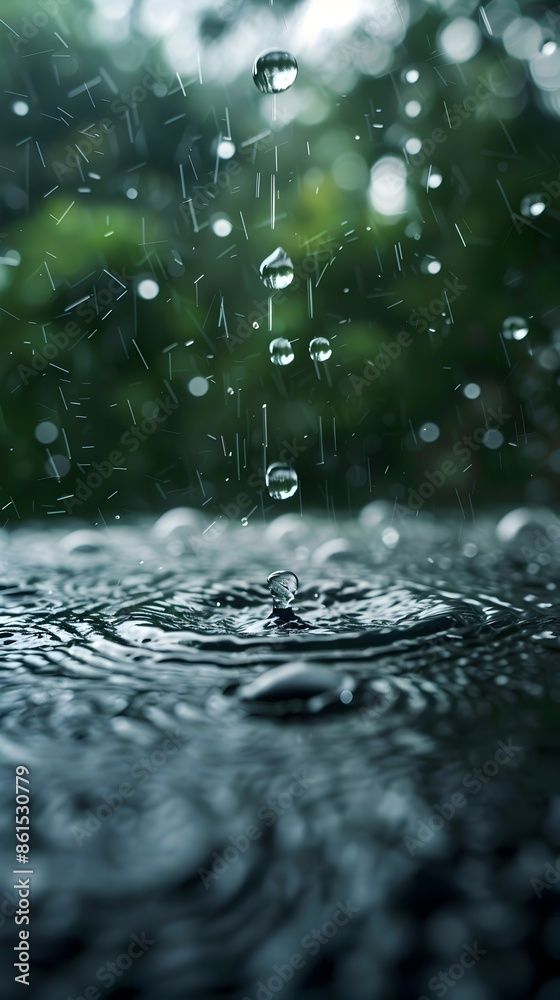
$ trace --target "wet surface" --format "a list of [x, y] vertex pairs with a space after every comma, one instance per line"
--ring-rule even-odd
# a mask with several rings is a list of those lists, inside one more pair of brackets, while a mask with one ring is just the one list
[[[14, 868], [14, 767], [23, 763], [31, 770], [33, 889], [32, 894], [33, 996], [54, 1000], [83, 996], [90, 986], [102, 996], [153, 998], [287, 998], [379, 1000], [440, 996], [451, 987], [455, 1000], [559, 996], [560, 942], [557, 883], [545, 880], [560, 854], [558, 543], [552, 513], [518, 514], [496, 528], [493, 518], [459, 526], [455, 520], [391, 520], [391, 512], [378, 503], [352, 525], [291, 516], [244, 528], [222, 521], [208, 531], [194, 512], [172, 512], [159, 521], [100, 531], [25, 528], [0, 535], [1, 806], [3, 874]], [[281, 568], [299, 577], [298, 594], [273, 614], [267, 577]], [[15, 937], [9, 873], [3, 889], [2, 966], [10, 970]], [[126, 968], [103, 972], [143, 932], [152, 943]], [[3, 996], [17, 995], [9, 971]]]

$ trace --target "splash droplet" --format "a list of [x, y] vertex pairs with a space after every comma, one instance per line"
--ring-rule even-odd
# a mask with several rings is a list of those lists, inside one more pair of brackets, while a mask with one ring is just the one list
[[269, 575], [267, 581], [273, 601], [274, 608], [287, 608], [291, 603], [296, 595], [299, 584], [298, 576], [291, 571], [280, 570], [276, 571]]
[[527, 322], [524, 318], [517, 316], [511, 316], [504, 320], [502, 328], [502, 333], [504, 338], [510, 340], [522, 340], [528, 333], [528, 327]]
[[271, 49], [263, 52], [256, 58], [253, 68], [253, 80], [260, 92], [270, 94], [282, 92], [289, 88], [295, 81], [298, 71], [297, 61], [291, 53], [284, 51]]
[[266, 286], [275, 290], [283, 289], [290, 285], [293, 279], [293, 264], [290, 258], [282, 248], [278, 247], [275, 251], [262, 261], [260, 268], [260, 274], [263, 281]]
[[284, 463], [273, 463], [268, 468], [266, 472], [266, 483], [271, 499], [283, 500], [287, 499], [294, 495], [298, 488], [298, 479], [296, 471], [291, 467]]
[[325, 362], [332, 356], [332, 349], [329, 340], [323, 337], [312, 338], [309, 344], [309, 353], [313, 361]]
[[270, 356], [272, 363], [279, 366], [284, 366], [290, 364], [294, 358], [294, 352], [290, 343], [286, 338], [276, 338], [270, 342], [269, 346]]

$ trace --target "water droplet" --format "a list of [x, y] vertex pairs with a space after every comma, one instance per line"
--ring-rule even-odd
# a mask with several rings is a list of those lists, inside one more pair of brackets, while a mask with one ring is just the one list
[[273, 94], [285, 91], [295, 82], [298, 71], [297, 61], [291, 53], [284, 51], [271, 49], [263, 52], [256, 58], [253, 68], [253, 80], [258, 89], [263, 93]]
[[190, 380], [188, 384], [188, 391], [194, 396], [199, 397], [204, 395], [208, 392], [209, 384], [206, 378], [200, 376], [196, 376]]
[[234, 395], [234, 390], [232, 387], [228, 387], [227, 390], [227, 394], [230, 395]]
[[419, 71], [416, 69], [409, 69], [404, 72], [404, 77], [405, 81], [412, 84], [418, 81], [419, 77]]
[[288, 339], [282, 338], [276, 338], [270, 342], [269, 347], [271, 361], [276, 365], [283, 366], [290, 364], [294, 358], [294, 352]]
[[463, 393], [467, 399], [475, 399], [480, 396], [481, 390], [480, 386], [476, 383], [469, 383], [463, 387]]
[[417, 117], [421, 113], [422, 107], [419, 101], [415, 100], [411, 100], [406, 103], [405, 108], [405, 113], [408, 117], [413, 118]]
[[14, 114], [21, 117], [26, 116], [29, 112], [29, 106], [27, 102], [22, 100], [17, 100], [12, 103], [12, 110]]
[[220, 159], [224, 159], [226, 160], [232, 158], [236, 150], [235, 144], [229, 139], [223, 139], [218, 142], [217, 149], [217, 154]]
[[332, 349], [328, 339], [323, 337], [312, 338], [309, 344], [309, 353], [313, 361], [324, 362], [330, 358], [332, 354]]
[[438, 425], [432, 422], [427, 422], [419, 429], [419, 435], [422, 441], [429, 443], [436, 441], [440, 435], [440, 429]]
[[39, 423], [35, 429], [35, 436], [38, 441], [43, 444], [49, 444], [55, 441], [58, 435], [59, 431], [55, 424], [47, 420], [46, 420]]
[[511, 316], [504, 320], [502, 328], [502, 333], [505, 339], [522, 340], [528, 333], [528, 327], [527, 322], [524, 318], [517, 316]]
[[537, 194], [529, 194], [522, 199], [520, 208], [522, 216], [523, 215], [530, 218], [539, 216], [545, 211], [546, 205], [541, 195]]
[[286, 288], [293, 281], [293, 264], [290, 258], [280, 246], [275, 251], [262, 261], [260, 268], [260, 274], [263, 281], [266, 286], [275, 290]]
[[287, 499], [294, 495], [298, 488], [298, 479], [296, 471], [290, 466], [285, 463], [273, 463], [268, 468], [266, 472], [266, 483], [271, 499], [283, 500]]
[[242, 517], [241, 520], [241, 524], [242, 526], [247, 527], [249, 523], [248, 518], [246, 517]]
[[355, 682], [349, 675], [340, 673], [325, 665], [312, 665], [299, 661], [270, 669], [252, 681], [238, 687], [237, 695], [248, 710], [253, 703], [256, 710], [259, 706], [277, 714], [320, 711], [328, 705], [341, 701], [342, 691], [350, 693], [355, 687]]
[[212, 229], [215, 235], [221, 238], [228, 237], [232, 231], [233, 227], [230, 221], [224, 216], [220, 216], [215, 218], [212, 224]]
[[281, 570], [276, 571], [269, 575], [267, 581], [273, 601], [274, 608], [287, 608], [291, 603], [296, 595], [299, 584], [298, 576], [291, 571]]
[[137, 285], [137, 292], [140, 297], [146, 300], [151, 300], [157, 296], [159, 292], [159, 285], [154, 279], [141, 279]]
[[254, 330], [259, 329], [259, 323], [256, 321], [254, 321], [252, 325]]

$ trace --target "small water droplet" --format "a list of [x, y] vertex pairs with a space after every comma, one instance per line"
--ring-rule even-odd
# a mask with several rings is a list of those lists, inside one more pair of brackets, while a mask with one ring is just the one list
[[298, 479], [296, 471], [290, 466], [285, 463], [273, 463], [267, 468], [266, 475], [266, 483], [271, 499], [283, 500], [287, 499], [294, 495], [298, 488]]
[[540, 216], [545, 210], [546, 206], [541, 194], [529, 194], [522, 199], [520, 209], [523, 216], [530, 218]]
[[252, 325], [254, 330], [259, 329], [259, 323], [256, 321], [254, 321]]
[[242, 517], [241, 520], [241, 524], [242, 526], [247, 527], [249, 523], [248, 518], [246, 517]]
[[227, 394], [231, 396], [232, 395], [234, 395], [234, 390], [232, 387], [228, 387], [227, 390]]
[[256, 58], [252, 73], [254, 83], [261, 92], [271, 94], [278, 93], [286, 90], [295, 82], [298, 71], [297, 61], [293, 55], [287, 51], [271, 49], [263, 52]]
[[263, 281], [266, 286], [273, 289], [283, 289], [290, 285], [293, 279], [293, 264], [290, 258], [282, 248], [278, 247], [275, 251], [262, 261], [260, 268], [260, 274]]
[[505, 319], [502, 326], [502, 333], [505, 339], [522, 340], [528, 333], [528, 327], [527, 322], [524, 318], [517, 316], [512, 316]]
[[309, 344], [309, 353], [313, 361], [324, 362], [330, 358], [332, 354], [332, 349], [329, 340], [323, 337], [312, 338]]
[[294, 352], [290, 343], [286, 338], [276, 338], [270, 342], [269, 346], [270, 358], [273, 364], [280, 366], [284, 366], [290, 364], [294, 358]]

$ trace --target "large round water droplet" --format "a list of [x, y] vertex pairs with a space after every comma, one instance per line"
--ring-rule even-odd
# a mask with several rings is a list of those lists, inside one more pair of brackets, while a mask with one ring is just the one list
[[260, 268], [260, 274], [263, 281], [266, 286], [275, 290], [286, 288], [293, 281], [293, 264], [290, 258], [282, 248], [278, 247], [275, 251], [262, 261]]
[[540, 216], [544, 211], [546, 206], [541, 194], [529, 194], [522, 199], [520, 209], [521, 207], [521, 214], [528, 218]]
[[283, 366], [290, 364], [294, 359], [294, 352], [290, 343], [286, 338], [276, 338], [270, 342], [269, 347], [271, 361], [276, 365]]
[[528, 326], [527, 322], [523, 317], [515, 316], [511, 316], [504, 320], [502, 328], [502, 333], [505, 339], [522, 340], [528, 333]]
[[253, 79], [256, 86], [261, 92], [271, 94], [285, 91], [293, 84], [297, 76], [298, 70], [297, 61], [291, 53], [284, 51], [271, 49], [262, 53], [256, 58], [253, 68]]
[[332, 354], [332, 349], [329, 340], [323, 337], [312, 338], [309, 344], [309, 352], [312, 359], [319, 362], [324, 362], [330, 358]]
[[287, 499], [294, 495], [298, 488], [298, 479], [296, 471], [290, 466], [284, 463], [273, 463], [267, 468], [265, 480], [271, 499], [283, 500]]

